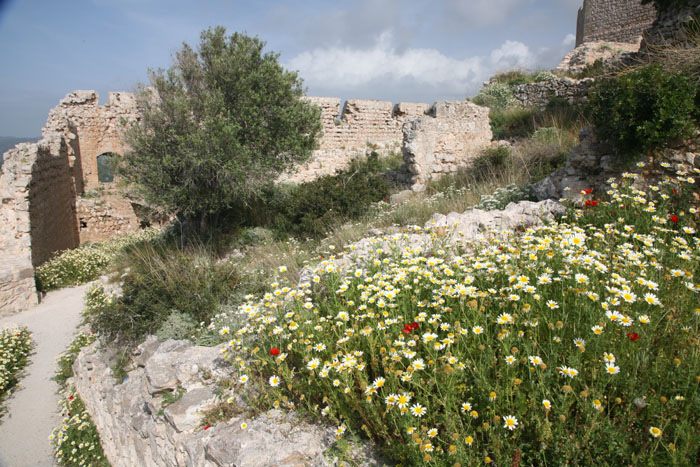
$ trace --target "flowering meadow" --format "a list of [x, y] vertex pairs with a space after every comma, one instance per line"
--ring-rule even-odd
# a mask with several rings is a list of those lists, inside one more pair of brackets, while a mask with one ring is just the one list
[[55, 459], [59, 465], [68, 466], [109, 466], [101, 447], [97, 430], [93, 424], [85, 407], [74, 388], [69, 386], [60, 392], [60, 408], [63, 419], [62, 425], [54, 430], [49, 438], [55, 449]]
[[55, 459], [58, 464], [64, 466], [109, 466], [101, 447], [98, 433], [79, 395], [68, 381], [73, 375], [72, 366], [82, 348], [90, 344], [96, 340], [96, 335], [86, 331], [80, 331], [75, 335], [69, 348], [57, 358], [57, 370], [54, 379], [61, 388], [59, 392], [59, 411], [63, 417], [61, 426], [55, 428], [48, 439], [54, 448]]
[[334, 425], [338, 438], [352, 434], [371, 438], [389, 460], [406, 465], [563, 465], [691, 465], [700, 459], [700, 248], [695, 175], [679, 172], [644, 185], [637, 175], [627, 173], [604, 194], [584, 190], [585, 202], [557, 222], [514, 233], [490, 233], [488, 239], [468, 244], [452, 238], [444, 229], [428, 229], [431, 245], [418, 248], [406, 233], [377, 237], [369, 251], [326, 255], [313, 270], [309, 282], [295, 286], [273, 283], [270, 292], [215, 321], [224, 342], [220, 350], [234, 365], [238, 384], [231, 387], [258, 405], [310, 412]]
[[150, 228], [122, 235], [105, 242], [88, 245], [73, 249], [62, 251], [51, 259], [36, 268], [35, 273], [38, 288], [43, 291], [53, 290], [72, 285], [78, 285], [96, 279], [104, 272], [106, 267], [113, 263], [125, 249], [140, 242], [152, 240], [161, 234], [159, 229]]
[[5, 328], [0, 331], [0, 402], [6, 397], [13, 388], [17, 385], [19, 373], [27, 364], [29, 354], [32, 350], [31, 335], [28, 329], [24, 327], [18, 328]]

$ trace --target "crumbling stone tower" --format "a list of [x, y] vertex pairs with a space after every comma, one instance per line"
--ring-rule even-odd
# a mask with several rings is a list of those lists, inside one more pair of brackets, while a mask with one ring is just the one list
[[639, 42], [643, 32], [653, 23], [657, 15], [657, 11], [653, 3], [642, 5], [640, 0], [584, 0], [582, 7], [578, 11], [576, 39], [576, 47], [587, 42], [601, 41], [635, 43]]

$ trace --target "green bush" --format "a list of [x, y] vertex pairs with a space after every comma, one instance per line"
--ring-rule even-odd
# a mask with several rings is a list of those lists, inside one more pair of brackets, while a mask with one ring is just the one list
[[657, 65], [649, 65], [617, 78], [604, 81], [593, 91], [589, 105], [590, 118], [598, 129], [601, 136], [606, 140], [620, 153], [627, 156], [649, 151], [663, 146], [669, 142], [689, 136], [694, 126], [693, 114], [695, 110], [694, 101], [698, 86], [682, 74], [671, 74], [664, 71]]
[[493, 110], [503, 110], [516, 104], [516, 101], [513, 95], [513, 91], [508, 84], [495, 82], [484, 86], [476, 96], [472, 100], [475, 104], [488, 107]]
[[85, 315], [92, 329], [107, 341], [122, 344], [133, 344], [146, 335], [154, 333], [170, 318], [174, 310], [190, 318], [196, 323], [208, 324], [212, 316], [218, 312], [220, 304], [227, 302], [234, 288], [239, 284], [240, 280], [234, 266], [228, 262], [217, 263], [207, 254], [201, 251], [191, 252], [162, 247], [145, 246], [131, 251], [128, 271], [122, 277], [122, 294], [118, 297], [112, 297], [106, 294], [102, 287], [91, 289], [87, 294]]
[[502, 139], [527, 137], [534, 132], [536, 123], [534, 117], [540, 112], [532, 108], [526, 108], [518, 106], [511, 106], [507, 108], [492, 107], [490, 114], [490, 122], [494, 139]]
[[547, 82], [552, 81], [557, 79], [556, 75], [548, 71], [541, 71], [534, 74], [533, 79], [536, 83], [543, 82]]
[[491, 147], [483, 150], [471, 163], [469, 169], [474, 176], [475, 180], [483, 180], [488, 178], [492, 175], [494, 170], [503, 167], [510, 154], [509, 146], [501, 145], [499, 146]]
[[318, 238], [326, 234], [331, 225], [341, 219], [356, 219], [365, 212], [370, 204], [386, 198], [389, 194], [390, 188], [382, 174], [382, 168], [376, 154], [372, 153], [366, 160], [354, 159], [348, 168], [339, 171], [334, 175], [328, 175], [292, 188], [285, 196], [280, 197], [272, 208], [273, 212], [276, 216], [274, 228], [281, 234], [291, 234], [302, 238], [307, 237]]

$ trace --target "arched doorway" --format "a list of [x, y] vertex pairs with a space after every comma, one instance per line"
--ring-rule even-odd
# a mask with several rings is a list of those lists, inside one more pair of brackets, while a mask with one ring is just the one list
[[112, 153], [104, 153], [97, 157], [97, 161], [98, 183], [110, 183], [114, 181], [114, 165], [116, 161], [116, 155]]

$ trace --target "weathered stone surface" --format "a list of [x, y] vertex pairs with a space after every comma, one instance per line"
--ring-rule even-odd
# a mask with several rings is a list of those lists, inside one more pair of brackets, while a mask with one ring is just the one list
[[579, 45], [567, 54], [555, 69], [556, 72], [567, 73], [576, 73], [582, 71], [586, 66], [594, 64], [598, 60], [606, 61], [617, 58], [624, 54], [636, 53], [639, 49], [639, 39], [635, 43], [615, 42], [600, 40], [601, 41], [586, 42]]
[[553, 97], [565, 100], [570, 104], [575, 105], [579, 105], [587, 101], [588, 93], [594, 82], [594, 79], [588, 78], [579, 80], [565, 77], [552, 80], [512, 86], [513, 96], [519, 104], [525, 107], [543, 107], [547, 105]]
[[[242, 415], [205, 429], [201, 425], [201, 414], [215, 399], [212, 385], [216, 377], [226, 376], [229, 368], [227, 363], [218, 358], [220, 349], [194, 346], [184, 341], [158, 342], [152, 335], [139, 347], [135, 361], [138, 367], [131, 371], [124, 382], [115, 385], [106, 352], [96, 343], [83, 349], [74, 363], [74, 384], [100, 434], [103, 448], [108, 459], [113, 466], [310, 466], [326, 466], [334, 463], [323, 455], [335, 442], [334, 431], [331, 427], [304, 423], [293, 414], [272, 410], [252, 419]], [[162, 393], [167, 390], [184, 391], [182, 397], [162, 410]], [[358, 460], [360, 465], [379, 465], [376, 454], [365, 450], [366, 458]], [[245, 421], [248, 426], [244, 429], [240, 424]]]
[[321, 118], [323, 133], [319, 148], [306, 163], [283, 175], [279, 181], [292, 182], [302, 182], [309, 181], [324, 175], [333, 174], [337, 170], [346, 167], [352, 158], [373, 151], [383, 155], [399, 151], [402, 139], [402, 124], [407, 117], [422, 115], [429, 108], [429, 104], [401, 102], [395, 105], [387, 101], [350, 99], [345, 102], [341, 111], [340, 107], [341, 99], [324, 97], [304, 97], [309, 101], [320, 107], [322, 112]]
[[619, 42], [638, 43], [643, 31], [650, 26], [657, 16], [657, 11], [652, 3], [642, 5], [640, 0], [584, 0], [583, 6], [579, 9], [577, 23], [576, 46], [586, 42], [593, 42], [602, 40]]
[[504, 210], [485, 211], [477, 209], [468, 210], [463, 213], [436, 214], [426, 223], [426, 227], [437, 228], [443, 227], [450, 229], [466, 241], [478, 240], [487, 235], [508, 230], [513, 230], [519, 227], [535, 226], [545, 220], [551, 220], [565, 212], [564, 206], [557, 202], [550, 200], [539, 202], [523, 201], [508, 204]]
[[488, 115], [489, 109], [470, 102], [436, 102], [425, 116], [406, 118], [403, 129], [403, 144], [402, 149], [404, 160], [413, 176], [413, 191], [422, 191], [429, 180], [436, 179], [443, 174], [456, 171], [460, 167], [465, 166], [478, 155], [479, 151], [490, 144], [492, 136]]

